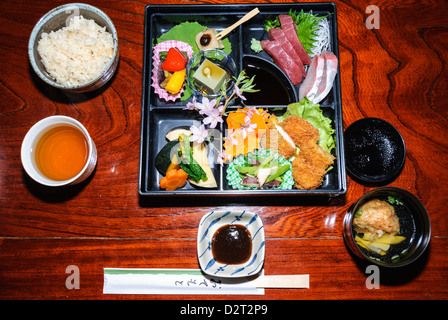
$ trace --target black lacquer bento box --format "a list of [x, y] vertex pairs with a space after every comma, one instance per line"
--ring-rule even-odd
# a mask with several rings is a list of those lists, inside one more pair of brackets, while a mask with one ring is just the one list
[[[220, 31], [233, 24], [255, 7], [260, 10], [259, 14], [243, 24], [227, 35], [232, 47], [231, 57], [235, 61], [238, 73], [252, 59], [261, 59], [270, 63], [273, 59], [265, 52], [254, 53], [250, 47], [252, 38], [267, 39], [268, 35], [263, 26], [263, 22], [269, 17], [287, 13], [291, 10], [309, 12], [319, 15], [326, 15], [329, 22], [330, 38], [330, 50], [338, 57], [338, 43], [336, 7], [334, 3], [293, 3], [289, 4], [237, 4], [215, 5], [148, 5], [145, 9], [143, 89], [142, 100], [140, 163], [139, 182], [139, 195], [144, 196], [278, 196], [295, 196], [318, 195], [332, 197], [346, 193], [346, 169], [345, 169], [340, 76], [339, 67], [331, 90], [325, 99], [319, 103], [324, 116], [330, 118], [334, 130], [335, 150], [333, 150], [336, 159], [331, 170], [325, 176], [322, 184], [318, 189], [306, 190], [293, 188], [289, 190], [268, 189], [246, 190], [234, 190], [225, 177], [228, 164], [209, 163], [217, 183], [217, 188], [201, 188], [188, 184], [184, 187], [173, 191], [168, 191], [160, 188], [159, 181], [162, 177], [156, 168], [155, 163], [156, 154], [166, 143], [166, 133], [175, 127], [189, 127], [200, 118], [197, 112], [185, 110], [186, 101], [166, 101], [158, 97], [151, 86], [154, 40], [177, 24], [187, 21], [196, 21], [203, 25]], [[260, 105], [255, 106], [270, 111], [286, 109], [286, 105]], [[298, 102], [299, 83], [289, 94], [291, 102]], [[237, 99], [229, 108], [241, 108], [241, 104]], [[224, 132], [226, 123], [218, 124], [218, 129]]]

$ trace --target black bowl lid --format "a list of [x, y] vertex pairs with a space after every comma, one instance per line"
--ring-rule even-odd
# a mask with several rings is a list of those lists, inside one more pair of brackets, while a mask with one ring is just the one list
[[405, 161], [405, 143], [399, 131], [392, 125], [386, 121], [376, 118], [364, 118], [354, 122], [346, 129], [344, 134], [345, 148], [345, 156], [346, 166], [349, 174], [355, 178], [362, 181], [375, 184], [383, 183], [392, 180], [400, 173]]

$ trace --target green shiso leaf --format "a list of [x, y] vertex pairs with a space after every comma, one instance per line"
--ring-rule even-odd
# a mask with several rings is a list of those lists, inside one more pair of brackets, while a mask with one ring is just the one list
[[[290, 15], [297, 26], [297, 33], [298, 37], [304, 48], [309, 54], [313, 54], [312, 50], [316, 45], [316, 38], [317, 36], [315, 32], [319, 29], [319, 21], [326, 18], [326, 16], [321, 16], [313, 15], [311, 11], [307, 13], [303, 13], [303, 8], [298, 14], [294, 11], [290, 10], [288, 14]], [[266, 20], [264, 24], [264, 29], [267, 31], [272, 28], [280, 28], [281, 26], [278, 16], [272, 20]]]
[[319, 28], [318, 24], [320, 20], [324, 19], [326, 17], [319, 17], [312, 14], [312, 10], [310, 13], [304, 13], [302, 9], [301, 12], [296, 16], [295, 20], [297, 27], [297, 33], [300, 40], [306, 51], [310, 54], [313, 53], [311, 49], [315, 47], [316, 36], [316, 32]]

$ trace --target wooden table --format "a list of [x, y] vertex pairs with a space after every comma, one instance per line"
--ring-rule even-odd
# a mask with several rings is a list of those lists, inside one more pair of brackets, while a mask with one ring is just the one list
[[[115, 23], [120, 39], [120, 64], [116, 76], [105, 90], [89, 94], [69, 95], [48, 87], [37, 78], [28, 61], [27, 46], [31, 30], [41, 16], [64, 1], [43, 1], [3, 0], [0, 4], [0, 225], [0, 299], [180, 299], [359, 300], [371, 299], [392, 300], [446, 300], [448, 296], [448, 188], [446, 177], [448, 173], [448, 110], [447, 87], [448, 32], [446, 16], [448, 10], [447, 1], [407, 1], [394, 5], [384, 1], [376, 2], [380, 12], [380, 29], [367, 29], [365, 22], [368, 16], [365, 12], [371, 1], [337, 1], [344, 128], [362, 117], [381, 117], [397, 127], [406, 141], [407, 157], [402, 173], [390, 185], [404, 188], [417, 196], [428, 210], [432, 225], [432, 235], [429, 249], [417, 262], [399, 271], [382, 272], [380, 289], [367, 289], [366, 284], [366, 265], [350, 254], [342, 239], [342, 221], [348, 207], [362, 195], [375, 187], [359, 184], [349, 177], [347, 194], [329, 200], [295, 198], [271, 202], [261, 200], [231, 199], [212, 201], [205, 199], [191, 199], [175, 202], [158, 198], [140, 199], [138, 188], [143, 52], [144, 8], [148, 3], [161, 4], [200, 3], [193, 1], [88, 1], [107, 13]], [[203, 296], [103, 295], [103, 267], [153, 268], [199, 268], [196, 252], [197, 226], [202, 216], [209, 211], [227, 208], [247, 209], [260, 215], [264, 223], [266, 238], [265, 275], [310, 274], [310, 289], [267, 289], [263, 296]], [[53, 190], [34, 183], [25, 173], [20, 162], [20, 145], [27, 131], [37, 121], [50, 115], [66, 115], [76, 118], [87, 127], [98, 148], [98, 165], [92, 177], [86, 182], [74, 187]], [[79, 267], [80, 289], [66, 288], [66, 268], [71, 265]], [[200, 1], [219, 4], [225, 1]]]

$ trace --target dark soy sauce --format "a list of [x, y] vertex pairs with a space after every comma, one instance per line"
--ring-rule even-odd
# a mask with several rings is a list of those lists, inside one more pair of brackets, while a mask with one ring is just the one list
[[212, 242], [211, 247], [213, 256], [217, 262], [225, 264], [241, 264], [245, 262], [250, 258], [252, 250], [252, 244], [251, 235], [247, 228], [242, 225], [234, 224], [228, 224], [217, 229], [212, 238]]
[[290, 102], [288, 93], [285, 87], [279, 79], [267, 70], [250, 65], [245, 68], [246, 75], [250, 78], [255, 77], [254, 81], [255, 85], [255, 89], [260, 90], [253, 93], [245, 93], [244, 96], [247, 99], [243, 102], [247, 105], [288, 105]]

